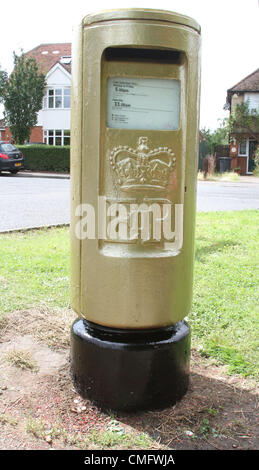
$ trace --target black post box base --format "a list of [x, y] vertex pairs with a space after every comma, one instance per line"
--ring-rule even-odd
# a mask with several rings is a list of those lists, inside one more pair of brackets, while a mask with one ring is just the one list
[[189, 378], [190, 340], [190, 330], [188, 324], [182, 321], [172, 326], [160, 329], [128, 330], [108, 328], [89, 322], [80, 317], [73, 323], [71, 331], [71, 375], [74, 386], [78, 393], [84, 398], [88, 398], [98, 406], [105, 409], [131, 411], [166, 408], [182, 398], [187, 391]]

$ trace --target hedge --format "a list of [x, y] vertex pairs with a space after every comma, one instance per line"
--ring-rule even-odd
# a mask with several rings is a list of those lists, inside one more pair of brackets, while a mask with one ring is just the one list
[[70, 146], [62, 146], [40, 145], [25, 145], [21, 146], [16, 146], [21, 150], [24, 155], [25, 170], [38, 171], [48, 171], [69, 173], [70, 169]]

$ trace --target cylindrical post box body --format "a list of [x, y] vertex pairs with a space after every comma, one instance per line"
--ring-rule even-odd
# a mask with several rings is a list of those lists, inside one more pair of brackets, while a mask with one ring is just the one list
[[71, 157], [72, 210], [71, 215], [71, 293], [73, 309], [88, 322], [106, 328], [125, 330], [143, 330], [167, 328], [177, 324], [187, 316], [191, 307], [192, 289], [197, 168], [200, 67], [200, 28], [193, 19], [174, 13], [157, 10], [129, 9], [103, 12], [85, 17], [80, 26], [73, 47]]

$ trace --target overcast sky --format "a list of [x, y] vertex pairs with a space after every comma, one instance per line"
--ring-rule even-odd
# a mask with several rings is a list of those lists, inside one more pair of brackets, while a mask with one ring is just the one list
[[59, 0], [45, 0], [41, 2], [26, 0], [10, 0], [6, 3], [5, 14], [1, 14], [0, 41], [0, 67], [10, 72], [12, 68], [12, 51], [19, 52], [21, 48], [26, 52], [42, 43], [63, 42], [70, 42], [73, 38], [73, 25], [77, 24], [81, 18], [90, 13], [113, 8], [158, 8], [178, 12], [192, 17], [201, 25], [202, 35], [202, 74], [200, 127], [217, 128], [219, 119], [229, 115], [223, 110], [227, 89], [231, 87], [259, 67], [259, 9], [258, 0], [139, 0], [112, 0], [108, 1], [98, 0], [91, 2], [84, 0], [74, 0], [69, 3]]

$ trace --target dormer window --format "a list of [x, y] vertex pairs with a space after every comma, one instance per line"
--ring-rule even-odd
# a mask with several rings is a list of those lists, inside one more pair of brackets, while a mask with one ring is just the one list
[[71, 64], [71, 60], [72, 60], [71, 56], [62, 56], [60, 60], [60, 63], [67, 65], [70, 65]]
[[43, 109], [66, 109], [70, 108], [71, 95], [71, 91], [69, 87], [64, 87], [66, 88], [51, 88], [47, 90], [43, 100]]

